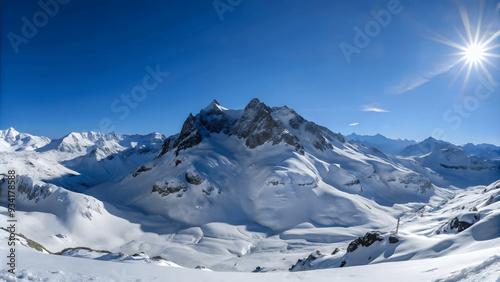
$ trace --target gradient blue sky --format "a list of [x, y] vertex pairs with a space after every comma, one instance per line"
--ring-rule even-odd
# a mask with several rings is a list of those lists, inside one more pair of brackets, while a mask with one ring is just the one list
[[[488, 97], [476, 98], [474, 92], [480, 83], [474, 69], [464, 89], [465, 71], [451, 84], [461, 67], [447, 68], [460, 57], [451, 54], [458, 50], [431, 39], [435, 32], [460, 43], [459, 31], [465, 34], [458, 7], [465, 7], [474, 28], [480, 11], [484, 12], [481, 31], [490, 35], [500, 29], [499, 1], [484, 1], [482, 9], [477, 0], [464, 1], [400, 0], [400, 14], [393, 14], [390, 21], [359, 54], [353, 54], [349, 64], [339, 46], [343, 42], [354, 45], [355, 27], [363, 29], [373, 18], [371, 11], [387, 10], [388, 3], [395, 0], [367, 1], [294, 0], [280, 1], [244, 0], [230, 12], [226, 10], [221, 21], [212, 1], [175, 1], [73, 0], [59, 7], [58, 13], [27, 42], [19, 45], [17, 54], [11, 44], [10, 33], [22, 36], [23, 16], [32, 21], [33, 15], [43, 9], [34, 1], [3, 0], [1, 12], [1, 62], [0, 130], [12, 126], [19, 131], [53, 138], [62, 136], [72, 131], [99, 130], [101, 120], [108, 119], [115, 132], [144, 134], [156, 131], [168, 135], [177, 133], [190, 112], [196, 113], [215, 99], [227, 108], [243, 108], [252, 98], [257, 97], [270, 106], [287, 105], [308, 119], [341, 133], [375, 134], [420, 140], [432, 135], [456, 143], [500, 143], [500, 86], [492, 86]], [[122, 112], [112, 111], [111, 103], [141, 84], [148, 65], [170, 74], [121, 120]], [[454, 105], [468, 104], [469, 110], [462, 116], [454, 112]], [[500, 82], [500, 71], [487, 64], [493, 79]], [[376, 107], [386, 112], [362, 111]], [[491, 58], [491, 62], [499, 65], [499, 58]], [[498, 47], [489, 53], [500, 53]], [[500, 44], [498, 37], [492, 44]]]

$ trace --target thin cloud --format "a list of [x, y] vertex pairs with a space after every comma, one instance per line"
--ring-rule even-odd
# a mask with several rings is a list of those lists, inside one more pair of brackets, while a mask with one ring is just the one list
[[449, 64], [444, 64], [437, 66], [432, 70], [420, 74], [415, 77], [405, 80], [399, 84], [391, 88], [391, 92], [395, 94], [402, 94], [415, 89], [420, 86], [430, 81], [435, 77], [445, 73], [451, 70], [457, 63], [447, 63]]
[[390, 111], [381, 108], [368, 105], [365, 105], [362, 110], [362, 111], [373, 112], [388, 112]]
[[357, 123], [352, 123], [347, 126], [355, 126], [359, 124], [360, 123], [355, 122]]

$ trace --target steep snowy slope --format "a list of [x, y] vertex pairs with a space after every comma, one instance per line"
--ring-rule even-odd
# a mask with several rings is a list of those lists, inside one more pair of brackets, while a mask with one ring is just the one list
[[367, 147], [372, 147], [377, 149], [387, 154], [396, 155], [400, 153], [402, 149], [408, 146], [417, 144], [417, 142], [413, 140], [401, 139], [391, 139], [379, 134], [373, 136], [367, 135], [358, 135], [353, 133], [344, 137], [354, 143], [358, 143], [363, 145]]
[[[19, 232], [41, 244], [50, 251], [57, 252], [67, 247], [88, 246], [98, 249], [114, 249], [139, 235], [144, 234], [138, 225], [130, 223], [124, 219], [113, 215], [109, 213], [104, 203], [90, 196], [70, 191], [58, 186], [40, 181], [24, 176], [17, 177], [16, 214], [22, 223], [19, 227]], [[2, 183], [3, 176], [0, 175], [1, 198], [0, 203], [4, 208], [6, 205], [6, 183]]]
[[11, 152], [14, 151], [28, 151], [37, 149], [46, 145], [51, 141], [49, 138], [45, 137], [34, 136], [29, 134], [17, 132], [14, 128], [11, 127], [5, 130], [0, 130], [0, 152], [3, 151]]
[[293, 271], [345, 267], [408, 260], [415, 260], [455, 255], [468, 252], [488, 249], [494, 247], [500, 247], [500, 180], [486, 187], [482, 186], [472, 187], [464, 191], [460, 190], [448, 195], [446, 200], [438, 201], [433, 201], [416, 209], [409, 210], [402, 215], [398, 234], [378, 231], [369, 232], [332, 254], [314, 254], [297, 262], [292, 268]]
[[361, 225], [371, 222], [389, 224], [393, 219], [385, 214], [381, 206], [412, 201], [427, 201], [434, 192], [434, 187], [428, 179], [389, 160], [365, 153], [345, 141], [343, 137], [304, 119], [288, 107], [271, 108], [254, 98], [244, 110], [226, 110], [215, 101], [195, 116], [190, 115], [184, 124], [181, 133], [166, 140], [161, 153], [155, 161], [145, 164], [122, 179], [94, 187], [87, 192], [102, 200], [117, 203], [149, 213], [166, 215], [187, 224], [198, 225], [213, 221], [220, 221], [235, 224], [241, 222], [252, 222], [276, 230], [285, 230], [305, 221], [322, 225], [345, 226]]

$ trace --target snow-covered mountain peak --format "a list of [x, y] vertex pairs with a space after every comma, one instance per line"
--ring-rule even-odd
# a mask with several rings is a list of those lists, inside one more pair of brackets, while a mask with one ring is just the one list
[[207, 107], [203, 109], [194, 117], [191, 113], [184, 123], [179, 136], [173, 136], [166, 140], [159, 157], [174, 148], [177, 155], [180, 151], [200, 144], [205, 139], [210, 138], [212, 134], [223, 134], [244, 140], [246, 146], [251, 149], [258, 147], [266, 143], [274, 145], [281, 144], [289, 145], [299, 151], [305, 146], [310, 145], [321, 151], [327, 148], [333, 148], [331, 142], [346, 142], [340, 134], [336, 134], [325, 128], [308, 121], [286, 106], [271, 108], [258, 99], [254, 97], [243, 110], [233, 110], [224, 108], [215, 100]]
[[436, 139], [432, 137], [428, 137], [428, 138], [416, 144], [412, 145], [409, 146], [403, 149], [400, 154], [402, 156], [411, 156], [422, 155], [427, 154], [435, 150], [436, 148], [444, 146], [455, 146], [447, 142], [440, 140], [436, 140]]
[[7, 128], [9, 129], [4, 130], [0, 130], [0, 151], [17, 151], [34, 150], [44, 146], [50, 142], [49, 138], [41, 136], [36, 136], [25, 133], [21, 133], [17, 131], [12, 127]]
[[2, 138], [6, 140], [7, 141], [14, 142], [16, 137], [21, 134], [12, 127], [7, 128], [9, 129], [4, 130], [0, 130], [0, 138]]
[[228, 110], [227, 109], [221, 106], [218, 101], [214, 99], [207, 107], [201, 110], [203, 112], [222, 111]]

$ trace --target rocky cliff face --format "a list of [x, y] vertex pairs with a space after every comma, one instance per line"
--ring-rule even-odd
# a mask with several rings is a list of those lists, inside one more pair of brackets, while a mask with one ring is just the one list
[[343, 143], [345, 139], [339, 134], [334, 133], [324, 127], [319, 126], [313, 122], [308, 121], [286, 106], [271, 108], [255, 98], [242, 110], [229, 110], [223, 107], [215, 100], [208, 106], [195, 116], [191, 114], [187, 118], [179, 135], [167, 138], [158, 157], [163, 155], [172, 150], [178, 155], [179, 151], [187, 149], [197, 145], [205, 138], [210, 138], [212, 134], [223, 134], [245, 140], [245, 144], [248, 148], [253, 149], [267, 143], [274, 145], [283, 144], [291, 146], [296, 150], [303, 153], [305, 143], [309, 143], [320, 151], [333, 148], [331, 141], [336, 140]]

